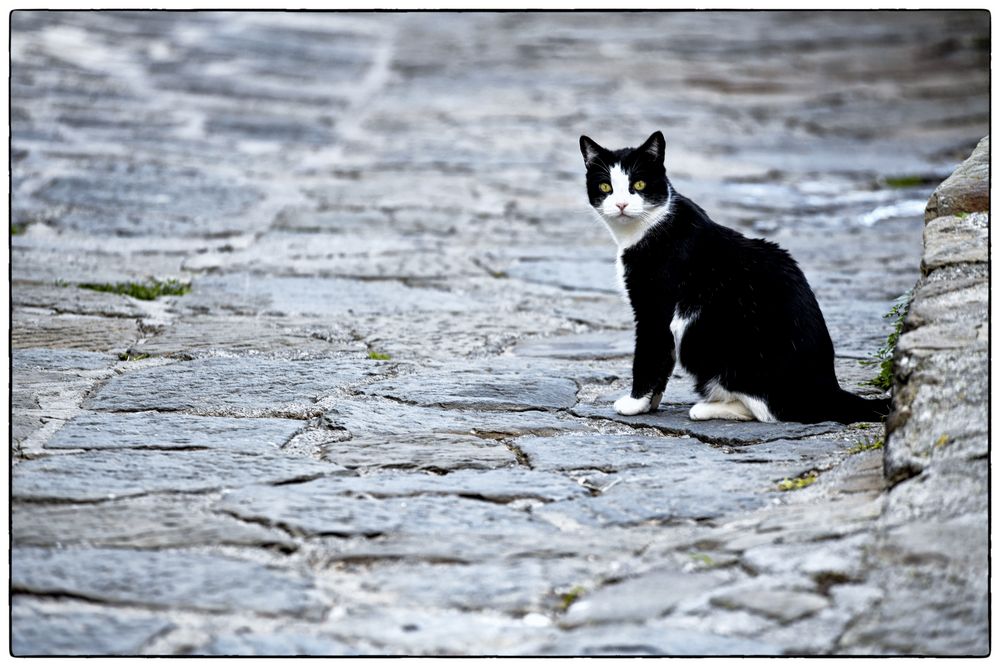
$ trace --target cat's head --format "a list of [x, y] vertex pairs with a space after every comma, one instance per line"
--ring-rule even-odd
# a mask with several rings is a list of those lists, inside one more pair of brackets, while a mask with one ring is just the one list
[[661, 131], [655, 131], [640, 147], [609, 150], [599, 145], [587, 136], [581, 136], [580, 145], [587, 170], [586, 178], [588, 195], [592, 207], [608, 224], [630, 224], [640, 220], [648, 220], [669, 203], [670, 192], [664, 166], [665, 141]]

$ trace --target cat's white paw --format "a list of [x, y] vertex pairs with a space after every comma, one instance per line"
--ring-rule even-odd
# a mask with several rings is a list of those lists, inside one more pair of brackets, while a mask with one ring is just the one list
[[651, 406], [650, 397], [646, 396], [637, 399], [630, 396], [624, 396], [614, 402], [614, 408], [618, 414], [629, 416], [635, 415], [649, 411]]

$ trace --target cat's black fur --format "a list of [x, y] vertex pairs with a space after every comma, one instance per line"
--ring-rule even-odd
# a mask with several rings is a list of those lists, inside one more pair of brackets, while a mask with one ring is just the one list
[[[833, 420], [845, 423], [880, 420], [890, 412], [890, 399], [867, 400], [841, 389], [834, 371], [834, 348], [818, 303], [799, 266], [784, 249], [763, 239], [750, 239], [711, 220], [701, 207], [672, 190], [672, 212], [651, 227], [639, 241], [621, 251], [624, 281], [634, 314], [635, 328], [632, 399], [661, 394], [674, 368], [674, 342], [670, 327], [676, 309], [683, 316], [698, 314], [685, 330], [679, 352], [680, 363], [695, 378], [697, 391], [704, 396], [712, 379], [731, 392], [738, 392], [764, 400], [775, 418], [782, 421], [813, 422]], [[664, 170], [662, 133], [656, 132], [641, 148], [610, 151], [581, 136], [581, 148], [587, 162], [587, 186], [591, 204], [596, 207], [604, 198], [597, 186], [607, 179], [607, 167], [616, 163], [632, 170], [632, 178], [646, 181], [642, 196], [653, 203], [665, 203], [672, 188]]]

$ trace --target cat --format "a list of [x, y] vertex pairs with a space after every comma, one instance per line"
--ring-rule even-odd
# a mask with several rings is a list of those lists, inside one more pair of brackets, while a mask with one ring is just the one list
[[675, 190], [666, 175], [664, 163], [665, 139], [657, 130], [640, 147], [609, 150], [581, 135], [580, 146], [586, 166], [586, 186], [591, 205], [618, 245], [617, 271], [634, 313], [635, 342], [631, 393], [616, 400], [613, 407], [621, 415], [633, 415], [656, 410], [676, 363], [695, 379], [695, 387], [702, 399], [689, 410], [691, 420], [721, 419], [806, 422], [835, 421], [846, 423], [880, 420], [890, 412], [891, 398], [868, 400], [841, 389], [835, 374], [833, 344], [813, 291], [794, 259], [780, 246], [762, 239], [752, 239], [714, 222], [701, 207]]

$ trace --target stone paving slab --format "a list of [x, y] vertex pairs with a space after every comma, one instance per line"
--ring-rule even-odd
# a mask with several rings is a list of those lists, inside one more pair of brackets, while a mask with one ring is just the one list
[[91, 504], [54, 504], [25, 503], [16, 505], [11, 530], [17, 544], [36, 546], [56, 546], [79, 545], [110, 547], [160, 548], [185, 548], [197, 546], [236, 545], [258, 547], [265, 546], [294, 551], [296, 546], [288, 534], [282, 531], [242, 521], [210, 510], [208, 506], [211, 501], [198, 496], [160, 494]]
[[371, 536], [388, 533], [411, 532], [423, 535], [441, 532], [455, 534], [461, 533], [514, 534], [523, 531], [535, 534], [552, 531], [550, 526], [534, 520], [525, 512], [500, 504], [451, 496], [404, 496], [380, 498], [348, 495], [344, 486], [316, 481], [288, 486], [256, 486], [239, 489], [224, 495], [216, 508], [247, 521], [262, 522], [266, 525], [280, 525], [283, 529], [306, 535]]
[[[378, 374], [378, 362], [346, 358], [303, 361], [291, 361], [237, 357], [178, 362], [164, 366], [141, 369], [113, 378], [83, 404], [88, 409], [108, 411], [180, 411], [209, 416], [231, 416], [250, 417], [277, 416], [303, 419], [321, 414], [322, 410], [317, 403], [321, 398], [331, 395], [339, 388]], [[247, 386], [247, 377], [255, 377], [259, 380]]]
[[204, 417], [155, 412], [137, 412], [125, 414], [89, 413], [76, 417], [59, 430], [45, 445], [50, 449], [192, 449], [227, 449], [249, 453], [262, 453], [276, 450], [304, 426], [302, 421], [282, 419], [248, 419]]
[[551, 410], [572, 408], [576, 403], [577, 385], [573, 380], [525, 370], [520, 371], [486, 367], [470, 371], [442, 374], [419, 373], [382, 381], [366, 386], [366, 393], [419, 405], [484, 410]]
[[489, 469], [510, 467], [518, 461], [516, 455], [502, 444], [471, 435], [436, 433], [421, 434], [417, 433], [403, 437], [395, 436], [364, 438], [354, 438], [348, 441], [328, 443], [321, 445], [322, 458], [350, 469], [370, 470], [377, 469], [395, 469], [422, 470], [432, 472], [448, 472], [461, 469]]
[[13, 550], [11, 574], [13, 590], [25, 593], [56, 595], [71, 595], [91, 600], [162, 608], [173, 607], [210, 611], [252, 610], [262, 614], [320, 618], [328, 605], [318, 593], [310, 580], [298, 574], [230, 557], [190, 552], [117, 549], [55, 549], [26, 547]]
[[88, 502], [160, 492], [203, 492], [258, 482], [278, 483], [311, 478], [344, 470], [332, 464], [284, 456], [278, 453], [247, 454], [237, 451], [217, 449], [182, 451], [110, 449], [70, 455], [48, 457], [22, 462], [14, 469], [11, 492], [14, 499], [35, 501]]
[[297, 359], [335, 356], [339, 353], [366, 351], [364, 344], [356, 339], [356, 334], [346, 327], [299, 318], [242, 317], [206, 315], [178, 317], [170, 327], [131, 346], [128, 351], [133, 355], [144, 354], [189, 359], [216, 356], [244, 356]]
[[36, 605], [16, 598], [11, 613], [13, 632], [11, 638], [11, 651], [14, 656], [97, 655], [136, 655], [150, 639], [174, 629], [175, 625], [167, 619], [151, 614], [95, 608], [67, 612], [59, 611], [52, 613]]

